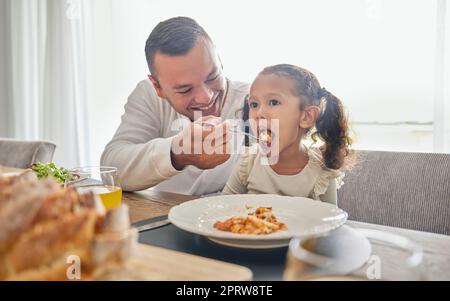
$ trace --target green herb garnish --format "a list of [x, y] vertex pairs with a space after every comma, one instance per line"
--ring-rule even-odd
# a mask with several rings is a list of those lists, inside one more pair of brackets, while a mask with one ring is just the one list
[[69, 175], [69, 173], [68, 169], [62, 168], [64, 167], [59, 168], [54, 164], [56, 163], [45, 163], [37, 162], [32, 165], [32, 169], [37, 175], [39, 179], [45, 178], [49, 176], [51, 176], [56, 179], [57, 182], [64, 184], [66, 180], [66, 179]]

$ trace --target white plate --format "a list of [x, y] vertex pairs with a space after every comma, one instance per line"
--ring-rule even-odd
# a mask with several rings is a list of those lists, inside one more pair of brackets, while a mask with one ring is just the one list
[[[174, 225], [183, 230], [208, 237], [215, 242], [231, 246], [249, 248], [273, 248], [287, 245], [291, 237], [301, 237], [324, 234], [343, 225], [347, 219], [347, 213], [333, 205], [301, 197], [290, 197], [275, 195], [227, 195], [223, 196], [206, 197], [186, 202], [172, 208], [169, 213], [169, 219]], [[244, 215], [260, 206], [272, 208], [279, 221], [287, 224], [288, 230], [265, 235], [237, 234], [218, 230], [213, 227], [215, 222], [222, 221], [237, 215]], [[247, 210], [246, 206], [253, 207]]]
[[290, 241], [289, 239], [279, 240], [249, 240], [223, 239], [211, 237], [208, 237], [208, 239], [216, 243], [223, 245], [237, 248], [254, 249], [270, 249], [274, 248], [287, 247]]

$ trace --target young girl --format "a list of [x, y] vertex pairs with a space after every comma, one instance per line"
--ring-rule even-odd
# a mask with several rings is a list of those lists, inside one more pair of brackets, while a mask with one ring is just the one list
[[[347, 118], [340, 100], [320, 85], [316, 77], [309, 71], [293, 65], [282, 64], [265, 68], [257, 77], [252, 84], [247, 101], [248, 115], [252, 132], [259, 136], [258, 143], [246, 149], [231, 175], [223, 191], [224, 194], [274, 194], [307, 197], [337, 205], [337, 190], [342, 183], [343, 174], [341, 170], [349, 153], [350, 139]], [[313, 141], [318, 137], [325, 142], [320, 148], [306, 147], [301, 141], [312, 131]]]

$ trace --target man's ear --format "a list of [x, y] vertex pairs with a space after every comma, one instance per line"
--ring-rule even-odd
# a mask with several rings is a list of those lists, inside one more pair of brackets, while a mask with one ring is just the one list
[[316, 121], [320, 114], [320, 108], [317, 106], [308, 106], [308, 107], [302, 110], [299, 125], [302, 128], [307, 129], [312, 128], [315, 124]]
[[148, 75], [149, 80], [150, 80], [154, 87], [156, 91], [158, 96], [162, 98], [165, 98], [162, 95], [162, 90], [160, 85], [156, 79], [151, 75]]

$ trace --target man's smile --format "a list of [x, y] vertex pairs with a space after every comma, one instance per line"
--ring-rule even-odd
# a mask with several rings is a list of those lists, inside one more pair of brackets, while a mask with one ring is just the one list
[[212, 97], [210, 102], [207, 104], [197, 105], [192, 105], [188, 108], [191, 110], [196, 111], [207, 112], [211, 110], [215, 111], [214, 112], [218, 110], [215, 108], [214, 107], [218, 105], [220, 103], [221, 95], [222, 95], [221, 91], [214, 91], [214, 93]]

